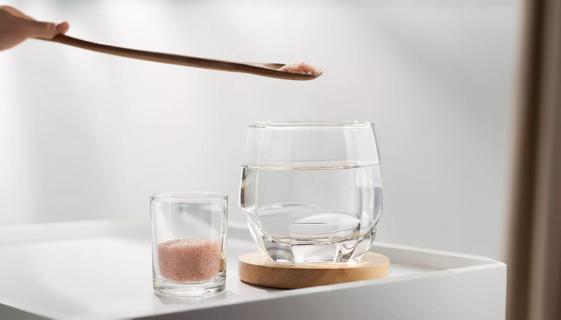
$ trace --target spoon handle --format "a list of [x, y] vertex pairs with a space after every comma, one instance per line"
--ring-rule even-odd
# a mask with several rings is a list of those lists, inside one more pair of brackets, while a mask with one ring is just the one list
[[265, 67], [265, 65], [240, 63], [180, 55], [140, 50], [121, 47], [92, 42], [67, 36], [63, 34], [59, 34], [49, 41], [55, 42], [97, 52], [129, 58], [192, 67], [223, 71], [245, 73], [268, 77], [292, 80], [310, 80], [316, 77], [307, 74], [303, 74], [284, 72]]

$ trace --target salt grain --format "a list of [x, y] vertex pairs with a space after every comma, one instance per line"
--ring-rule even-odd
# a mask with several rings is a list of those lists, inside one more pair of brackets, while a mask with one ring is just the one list
[[307, 74], [316, 76], [320, 76], [323, 72], [321, 70], [311, 65], [301, 62], [302, 63], [289, 64], [285, 65], [278, 70], [281, 71], [293, 73]]
[[222, 262], [221, 245], [219, 241], [179, 239], [162, 243], [158, 245], [158, 257], [160, 273], [166, 279], [179, 282], [186, 282], [207, 280], [217, 275], [222, 270]]

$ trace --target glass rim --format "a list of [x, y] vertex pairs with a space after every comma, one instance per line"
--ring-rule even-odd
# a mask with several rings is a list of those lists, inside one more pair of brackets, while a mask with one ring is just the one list
[[219, 201], [228, 200], [228, 195], [224, 193], [212, 192], [186, 191], [180, 191], [178, 192], [164, 192], [152, 194], [150, 197], [151, 202], [152, 201], [183, 202], [186, 203], [203, 203]]
[[248, 127], [253, 128], [257, 128], [261, 129], [266, 128], [371, 128], [374, 126], [374, 122], [370, 121], [259, 121], [248, 124]]

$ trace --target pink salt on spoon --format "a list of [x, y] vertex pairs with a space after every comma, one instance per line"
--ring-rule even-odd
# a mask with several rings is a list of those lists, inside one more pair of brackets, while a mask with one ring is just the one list
[[221, 245], [219, 241], [184, 239], [178, 239], [165, 242], [158, 245], [158, 257], [160, 274], [167, 279], [178, 282], [190, 282], [208, 280], [218, 275], [222, 268], [222, 264]]
[[303, 62], [299, 62], [301, 63], [287, 64], [282, 67], [278, 69], [280, 70], [278, 71], [293, 73], [305, 74], [312, 75], [316, 77], [320, 76], [323, 72], [320, 69], [308, 64], [307, 64]]

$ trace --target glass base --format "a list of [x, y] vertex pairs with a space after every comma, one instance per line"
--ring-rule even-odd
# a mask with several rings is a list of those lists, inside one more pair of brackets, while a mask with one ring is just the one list
[[311, 263], [334, 262], [356, 262], [360, 261], [362, 257], [370, 248], [375, 237], [376, 229], [374, 227], [363, 235], [354, 235], [350, 237], [342, 239], [331, 238], [323, 239], [273, 239], [261, 233], [259, 229], [248, 219], [249, 230], [259, 249], [262, 254], [271, 258], [274, 262], [287, 263]]
[[153, 285], [154, 293], [160, 296], [173, 297], [198, 297], [212, 295], [220, 292], [225, 289], [225, 274], [220, 274], [220, 275], [208, 281], [189, 283], [182, 283], [170, 281], [154, 274], [153, 281]]
[[263, 240], [263, 244], [264, 250], [260, 250], [275, 262], [288, 263], [316, 263], [327, 262], [331, 263], [336, 262], [355, 262], [360, 261], [362, 257], [369, 249], [372, 239], [371, 238], [360, 241], [355, 239], [345, 240], [333, 243], [319, 243], [289, 244]]

